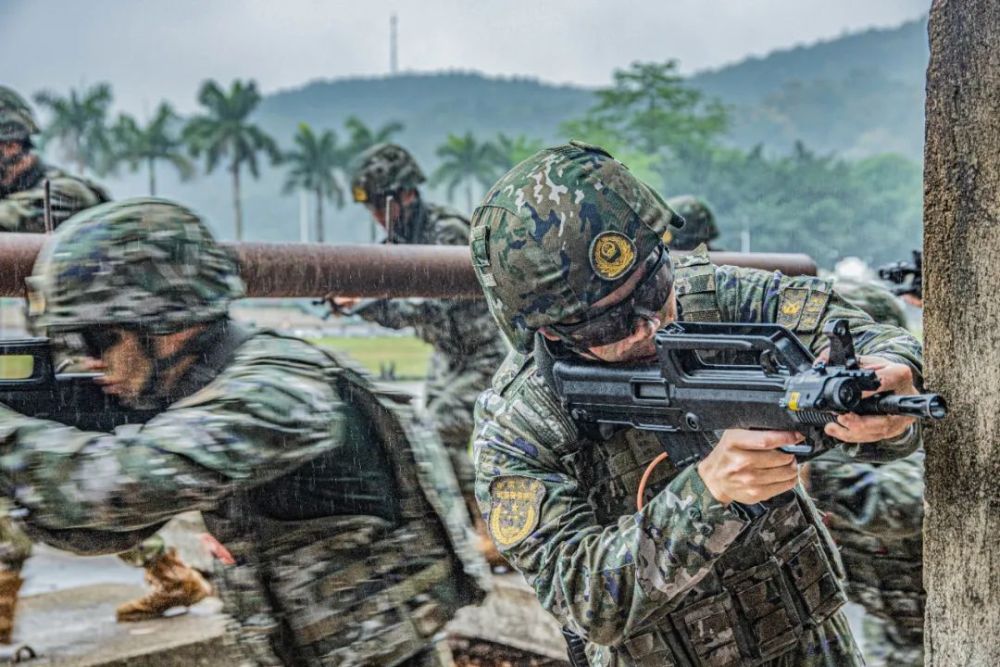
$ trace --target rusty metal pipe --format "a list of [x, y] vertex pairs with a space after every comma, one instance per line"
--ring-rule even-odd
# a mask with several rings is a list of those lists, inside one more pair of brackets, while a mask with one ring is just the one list
[[[412, 245], [331, 245], [288, 243], [224, 243], [238, 258], [249, 297], [317, 297], [332, 292], [345, 296], [374, 297], [404, 297], [411, 296], [465, 298], [481, 296], [472, 268], [468, 249], [463, 247]], [[23, 296], [23, 278], [30, 274], [34, 260], [45, 239], [44, 235], [0, 233], [0, 296]], [[816, 265], [808, 256], [799, 254], [712, 252], [712, 262], [781, 271], [789, 275], [816, 275]]]

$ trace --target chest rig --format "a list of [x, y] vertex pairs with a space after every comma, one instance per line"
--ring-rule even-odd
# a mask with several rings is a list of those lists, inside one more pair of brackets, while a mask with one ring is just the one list
[[[846, 601], [839, 558], [812, 502], [796, 493], [752, 522], [722, 556], [715, 561], [712, 571], [697, 583], [679, 602], [650, 616], [634, 634], [612, 648], [591, 644], [586, 648], [593, 664], [682, 667], [756, 667], [794, 650], [805, 633], [829, 620]], [[644, 470], [663, 449], [655, 433], [629, 429], [601, 433], [589, 424], [576, 424], [583, 441], [571, 458], [575, 472], [589, 490], [588, 499], [602, 524], [613, 525], [621, 515], [634, 513], [637, 489]], [[716, 322], [723, 320], [716, 299], [716, 270], [705, 255], [696, 253], [683, 258], [675, 264], [675, 289], [683, 321]], [[656, 468], [647, 487], [645, 501], [651, 499], [680, 472], [667, 459]], [[699, 437], [718, 442], [713, 434], [679, 434], [675, 437]]]
[[397, 665], [423, 651], [459, 607], [481, 600], [485, 570], [466, 538], [467, 516], [453, 478], [439, 476], [450, 469], [446, 454], [414, 420], [406, 403], [398, 396], [369, 384], [367, 380], [344, 368], [331, 368], [331, 379], [345, 403], [355, 411], [348, 416], [365, 420], [375, 448], [392, 442], [391, 473], [398, 513], [393, 519], [362, 515], [322, 516], [323, 512], [314, 507], [309, 516], [292, 517], [275, 511], [270, 492], [281, 493], [282, 480], [294, 489], [296, 478], [321, 467], [322, 461], [312, 461], [269, 485], [269, 493], [255, 493], [255, 488], [237, 493], [219, 510], [205, 515], [207, 527], [230, 549], [234, 563], [215, 562], [218, 588], [242, 652], [253, 664], [306, 666]]

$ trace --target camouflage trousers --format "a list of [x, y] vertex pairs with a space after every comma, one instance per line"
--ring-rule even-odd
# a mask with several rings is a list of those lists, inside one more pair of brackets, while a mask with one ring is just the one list
[[923, 630], [888, 621], [866, 614], [863, 620], [864, 653], [869, 667], [921, 667], [924, 663], [923, 638]]
[[[0, 570], [19, 572], [32, 553], [32, 541], [10, 516], [4, 512], [0, 518]], [[147, 539], [135, 548], [117, 555], [126, 563], [139, 567], [145, 567], [166, 552], [166, 546], [162, 538], [157, 534]]]

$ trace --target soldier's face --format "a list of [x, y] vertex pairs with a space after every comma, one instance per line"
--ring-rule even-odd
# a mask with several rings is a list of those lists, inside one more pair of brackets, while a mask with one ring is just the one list
[[138, 332], [117, 328], [113, 328], [83, 336], [88, 343], [83, 365], [88, 370], [102, 373], [101, 386], [106, 393], [115, 395], [127, 405], [134, 405], [149, 397], [146, 392], [151, 392], [157, 395], [167, 395], [194, 360], [194, 356], [188, 356], [174, 363], [155, 379], [154, 386], [150, 387], [150, 378], [154, 370], [150, 353], [161, 359], [174, 354], [188, 340], [199, 332], [202, 327], [195, 327], [171, 334], [153, 336], [149, 345], [144, 345]]
[[390, 195], [380, 195], [365, 205], [373, 219], [384, 229], [388, 230], [401, 222], [407, 222], [403, 218], [408, 206], [416, 200], [418, 194], [412, 190], [398, 192]]
[[[581, 350], [584, 356], [612, 363], [631, 361], [655, 357], [655, 334], [664, 325], [675, 320], [677, 316], [677, 305], [672, 285], [663, 304], [654, 314], [635, 317], [631, 334], [621, 339], [608, 344], [589, 346]], [[594, 311], [601, 311], [627, 300], [644, 280], [648, 267], [644, 265], [631, 276], [628, 281], [610, 294], [594, 303], [590, 308]], [[561, 340], [557, 334], [543, 328], [541, 333], [551, 340]]]
[[152, 371], [152, 361], [146, 354], [136, 332], [119, 329], [113, 329], [104, 336], [114, 335], [114, 339], [103, 345], [95, 347], [89, 351], [83, 362], [84, 367], [88, 370], [102, 373], [101, 384], [106, 393], [116, 395], [126, 404], [138, 401]]
[[666, 324], [675, 320], [677, 316], [677, 307], [673, 289], [664, 305], [653, 318], [637, 318], [635, 330], [629, 337], [613, 343], [601, 346], [592, 346], [587, 349], [588, 353], [597, 359], [611, 363], [617, 363], [652, 358], [656, 356], [655, 343], [655, 333]]
[[13, 177], [18, 173], [17, 166], [25, 158], [25, 151], [23, 146], [20, 142], [12, 141], [0, 142], [0, 182], [6, 181]]

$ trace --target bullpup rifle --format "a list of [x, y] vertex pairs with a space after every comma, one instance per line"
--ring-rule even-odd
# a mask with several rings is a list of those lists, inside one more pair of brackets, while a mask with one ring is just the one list
[[837, 443], [823, 434], [823, 427], [843, 414], [874, 415], [905, 415], [923, 419], [942, 419], [947, 413], [946, 403], [939, 394], [900, 395], [884, 391], [864, 398], [862, 393], [876, 391], [881, 384], [875, 372], [860, 367], [846, 319], [829, 322], [824, 330], [830, 341], [828, 361], [818, 363], [804, 345], [784, 326], [773, 324], [705, 323], [673, 322], [658, 333], [655, 340], [658, 363], [643, 365], [613, 365], [584, 361], [556, 360], [552, 366], [553, 381], [566, 409], [576, 420], [606, 430], [629, 427], [656, 432], [673, 464], [679, 469], [703, 459], [713, 447], [702, 437], [675, 437], [679, 433], [698, 433], [732, 428], [795, 431], [805, 435], [805, 443], [781, 448], [804, 462]]

